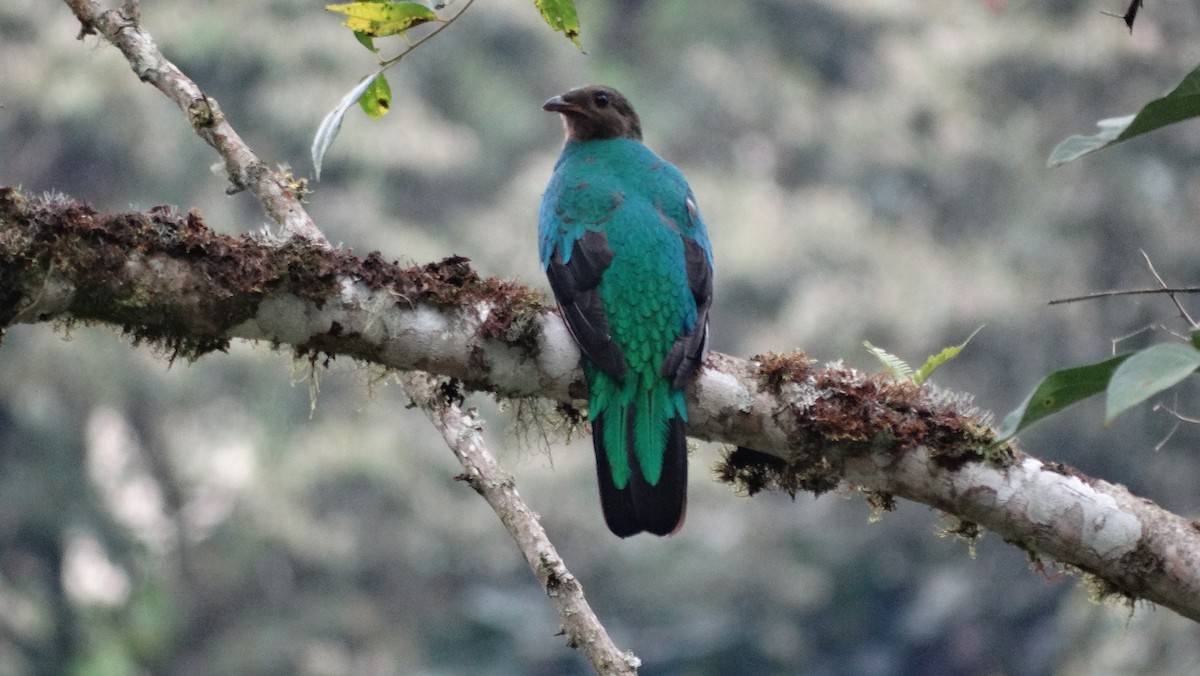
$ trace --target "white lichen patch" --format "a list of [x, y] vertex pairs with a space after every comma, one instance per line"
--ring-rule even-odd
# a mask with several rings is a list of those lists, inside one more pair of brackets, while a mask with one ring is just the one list
[[540, 321], [542, 330], [539, 335], [539, 360], [545, 365], [543, 369], [552, 374], [571, 374], [579, 363], [580, 355], [567, 326], [557, 315], [546, 314]]
[[752, 408], [753, 400], [751, 393], [745, 387], [734, 375], [717, 370], [705, 368], [701, 372], [700, 377], [696, 380], [697, 397], [712, 414], [716, 415], [723, 411], [735, 410], [743, 412], [747, 412]]
[[1077, 529], [1081, 544], [1105, 558], [1121, 555], [1135, 548], [1142, 534], [1141, 522], [1134, 515], [1122, 510], [1117, 502], [1112, 496], [1099, 492], [1079, 478], [1045, 469], [1039, 461], [1028, 459], [1023, 465], [1028, 481], [1023, 492], [1027, 501], [1026, 514], [1032, 522], [1061, 529], [1068, 525], [1068, 530]]

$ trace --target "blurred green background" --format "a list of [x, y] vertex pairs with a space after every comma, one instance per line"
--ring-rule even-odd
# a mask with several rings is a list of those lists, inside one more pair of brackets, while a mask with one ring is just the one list
[[[1094, 119], [1133, 112], [1200, 63], [1200, 8], [1191, 3], [1150, 3], [1132, 33], [1099, 10], [1124, 11], [1124, 3], [1075, 0], [930, 2], [903, 0], [580, 2], [585, 55], [544, 25], [529, 0], [478, 2], [463, 18], [392, 70], [393, 113], [376, 123], [352, 111], [328, 157], [309, 210], [333, 243], [414, 263], [460, 253], [484, 273], [545, 287], [535, 256], [536, 207], [562, 138], [559, 121], [539, 104], [570, 86], [601, 82], [621, 88], [639, 109], [649, 144], [688, 175], [709, 224], [717, 261], [713, 348], [741, 356], [802, 348], [818, 359], [877, 369], [863, 339], [916, 362], [987, 324], [960, 358], [936, 374], [939, 386], [975, 393], [978, 405], [1004, 414], [1048, 371], [1106, 357], [1115, 337], [1132, 349], [1182, 326], [1165, 297], [1126, 298], [1047, 308], [1046, 300], [1094, 290], [1154, 284], [1137, 251], [1144, 248], [1169, 282], [1196, 284], [1200, 206], [1200, 134], [1191, 122], [1049, 171], [1048, 151], [1068, 133], [1090, 133]], [[454, 477], [458, 466], [426, 421], [379, 371], [339, 359], [314, 382], [286, 352], [255, 344], [174, 366], [105, 328], [26, 326], [8, 332], [0, 356], [0, 674], [583, 674], [590, 669], [560, 638], [552, 609], [489, 508]], [[710, 480], [719, 447], [702, 444], [692, 458], [690, 517], [677, 537], [618, 541], [602, 525], [588, 441], [547, 444], [513, 432], [514, 408], [477, 395], [492, 441], [620, 646], [641, 656], [646, 674], [1192, 674], [1200, 671], [1200, 629], [1167, 610], [1092, 604], [1076, 577], [1032, 569], [1024, 554], [988, 534], [971, 557], [965, 544], [936, 534], [946, 524], [936, 511], [907, 502], [877, 522], [855, 495], [741, 497]], [[167, 204], [198, 208], [210, 224], [232, 233], [258, 230], [266, 218], [249, 195], [227, 196], [216, 155], [193, 135], [175, 106], [136, 78], [114, 48], [75, 40], [79, 26], [61, 2], [3, 0], [0, 14], [0, 182], [36, 192], [56, 189], [108, 211]], [[142, 20], [167, 55], [214, 97], [259, 156], [309, 175], [308, 144], [321, 118], [375, 62], [318, 2], [146, 1]], [[1144, 406], [1104, 430], [1099, 403], [1086, 403], [1022, 436], [1025, 450], [1120, 484], [1185, 516], [1200, 513], [1200, 429], [1186, 423], [1156, 452], [1175, 421]], [[1194, 387], [1180, 390], [1180, 411], [1198, 415]]]

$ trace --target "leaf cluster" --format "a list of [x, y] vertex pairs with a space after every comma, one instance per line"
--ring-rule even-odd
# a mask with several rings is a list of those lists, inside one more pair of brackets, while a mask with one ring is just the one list
[[[375, 42], [376, 38], [401, 37], [406, 47], [395, 56], [381, 60], [377, 69], [360, 80], [323, 119], [313, 140], [311, 148], [315, 177], [319, 180], [324, 157], [339, 132], [346, 113], [356, 102], [370, 119], [379, 119], [390, 111], [393, 93], [385, 75], [386, 71], [426, 41], [451, 24], [471, 6], [474, 0], [467, 0], [452, 14], [440, 14], [435, 10], [444, 10], [446, 5], [440, 2], [433, 9], [419, 2], [383, 0], [362, 0], [358, 2], [326, 5], [325, 10], [345, 15], [344, 25], [351, 31], [358, 42], [377, 56], [382, 52]], [[544, 20], [551, 28], [563, 34], [582, 50], [579, 20], [573, 0], [534, 0], [534, 4]], [[415, 40], [410, 40], [407, 32], [416, 27], [433, 23], [440, 25]]]
[[1200, 331], [1194, 331], [1188, 344], [1176, 342], [1158, 344], [1139, 351], [1123, 354], [1095, 363], [1059, 370], [1045, 377], [1022, 403], [1003, 420], [998, 431], [998, 442], [1003, 442], [1040, 420], [1094, 395], [1106, 392], [1105, 424], [1111, 424], [1118, 415], [1181, 382], [1200, 368]]

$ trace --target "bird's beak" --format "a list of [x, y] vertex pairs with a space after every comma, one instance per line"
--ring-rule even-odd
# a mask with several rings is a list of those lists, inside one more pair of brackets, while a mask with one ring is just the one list
[[543, 104], [543, 110], [550, 112], [557, 112], [561, 113], [576, 112], [574, 113], [582, 112], [579, 106], [568, 102], [560, 95], [551, 98]]

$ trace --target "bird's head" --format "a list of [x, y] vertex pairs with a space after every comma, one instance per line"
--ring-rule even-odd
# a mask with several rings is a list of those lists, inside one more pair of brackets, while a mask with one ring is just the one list
[[569, 140], [583, 141], [616, 138], [625, 138], [641, 140], [642, 136], [639, 118], [631, 105], [623, 95], [610, 87], [594, 85], [574, 89], [545, 101], [544, 110], [561, 114]]

